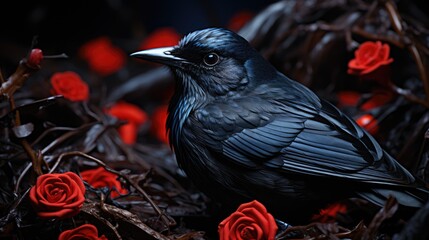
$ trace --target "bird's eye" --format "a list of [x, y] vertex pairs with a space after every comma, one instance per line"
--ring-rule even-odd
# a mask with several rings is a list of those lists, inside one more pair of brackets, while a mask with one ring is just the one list
[[210, 53], [206, 55], [203, 59], [204, 64], [206, 64], [208, 66], [212, 66], [216, 65], [219, 61], [219, 56], [215, 53]]

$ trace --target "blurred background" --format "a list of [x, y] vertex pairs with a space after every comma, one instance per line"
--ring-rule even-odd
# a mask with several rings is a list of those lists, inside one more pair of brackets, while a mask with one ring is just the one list
[[93, 1], [9, 1], [6, 7], [2, 7], [2, 13], [0, 17], [2, 24], [2, 32], [0, 36], [0, 54], [3, 66], [12, 57], [12, 53], [16, 48], [25, 47], [30, 48], [33, 37], [38, 36], [38, 47], [52, 52], [59, 51], [71, 54], [86, 41], [105, 34], [118, 41], [140, 40], [152, 31], [162, 27], [171, 27], [181, 34], [185, 34], [191, 31], [211, 26], [221, 26], [226, 27], [234, 15], [243, 11], [251, 13], [256, 13], [266, 6], [275, 1], [271, 0], [239, 0], [235, 1], [221, 0], [186, 0], [180, 1], [168, 0], [146, 1], [130, 0], [132, 1], [112, 0], [102, 1], [97, 0]]

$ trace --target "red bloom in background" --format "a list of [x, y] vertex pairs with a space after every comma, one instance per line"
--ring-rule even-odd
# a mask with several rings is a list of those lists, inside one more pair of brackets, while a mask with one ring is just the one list
[[98, 236], [98, 230], [94, 225], [90, 224], [85, 224], [70, 230], [63, 231], [58, 238], [58, 240], [79, 240], [77, 239], [84, 240], [109, 240], [103, 235], [99, 237]]
[[243, 10], [234, 14], [229, 21], [227, 25], [227, 28], [233, 31], [237, 31], [239, 30], [248, 22], [253, 18], [255, 14], [252, 12], [247, 10]]
[[375, 135], [378, 131], [378, 124], [376, 119], [370, 114], [365, 114], [361, 116], [356, 120], [356, 121], [358, 125], [359, 125], [369, 132], [370, 134]]
[[353, 91], [342, 91], [337, 93], [338, 105], [338, 107], [342, 108], [343, 107], [352, 107], [357, 105], [361, 97], [361, 95], [359, 92]]
[[320, 213], [312, 217], [313, 222], [314, 221], [317, 221], [325, 223], [331, 222], [335, 222], [338, 214], [345, 214], [347, 211], [347, 207], [345, 204], [341, 203], [335, 203], [331, 205], [321, 210], [320, 209]]
[[159, 140], [167, 144], [169, 144], [168, 136], [167, 135], [166, 124], [168, 113], [168, 105], [162, 105], [155, 109], [151, 117], [151, 125], [150, 132]]
[[115, 191], [111, 191], [111, 197], [116, 197], [121, 195], [119, 194], [125, 194], [129, 191], [122, 187], [120, 182], [117, 179], [117, 175], [106, 170], [102, 167], [98, 167], [98, 168], [86, 170], [81, 172], [82, 179], [92, 186], [92, 187], [97, 188], [107, 187], [111, 189], [114, 187], [119, 193]]
[[[360, 105], [360, 109], [364, 111], [368, 111], [378, 107], [380, 107], [388, 103], [393, 100], [395, 96], [393, 92], [381, 90], [377, 90], [372, 93], [371, 97], [364, 102]], [[346, 107], [356, 107], [361, 99], [362, 95], [358, 92], [352, 91], [342, 91], [337, 93], [338, 105], [339, 108]]]
[[139, 49], [143, 50], [162, 47], [166, 47], [173, 46], [177, 45], [180, 39], [181, 39], [181, 35], [180, 34], [176, 32], [176, 30], [170, 27], [163, 27], [165, 28], [160, 28], [154, 31], [145, 38], [140, 45]]
[[[361, 76], [366, 75], [372, 73], [376, 70], [381, 68], [383, 66], [389, 65], [394, 60], [389, 57], [390, 52], [390, 48], [388, 44], [383, 44], [379, 41], [374, 42], [368, 41], [361, 44], [355, 52], [355, 58], [349, 61], [348, 66], [348, 73]], [[390, 77], [389, 75], [384, 77]], [[382, 75], [378, 77], [383, 77]]]
[[276, 223], [272, 215], [268, 213], [264, 205], [259, 202], [255, 200], [248, 203], [241, 204], [237, 210], [227, 218], [220, 223], [218, 227], [218, 231], [220, 236], [220, 240], [273, 240], [278, 228]]
[[127, 123], [119, 127], [118, 131], [123, 141], [128, 144], [134, 144], [137, 138], [138, 127], [147, 121], [148, 117], [146, 113], [137, 106], [136, 105], [124, 102], [119, 102], [107, 109], [107, 113], [119, 119], [120, 120], [127, 121]]
[[395, 95], [393, 92], [389, 91], [385, 91], [381, 90], [382, 91], [376, 91], [372, 94], [371, 98], [361, 105], [361, 109], [365, 111], [369, 111], [370, 110], [384, 105], [388, 103], [394, 99]]
[[74, 72], [70, 71], [64, 72], [59, 72], [52, 75], [50, 80], [52, 87], [52, 94], [56, 94], [63, 95], [67, 99], [71, 101], [84, 101], [88, 100], [89, 96], [89, 88], [86, 82], [84, 82], [78, 74]]
[[109, 38], [105, 37], [100, 37], [90, 41], [86, 43], [80, 48], [79, 53], [80, 57], [87, 61], [88, 65], [93, 71], [102, 76], [106, 76], [114, 73], [121, 69], [124, 65], [126, 60], [126, 56], [124, 52], [119, 48], [113, 45]]
[[57, 218], [62, 219], [71, 217], [79, 213], [85, 199], [85, 188], [82, 179], [76, 174], [72, 172], [68, 172], [62, 173], [45, 174], [38, 177], [37, 180], [36, 185], [31, 188], [29, 195], [29, 197], [39, 217], [44, 218]]

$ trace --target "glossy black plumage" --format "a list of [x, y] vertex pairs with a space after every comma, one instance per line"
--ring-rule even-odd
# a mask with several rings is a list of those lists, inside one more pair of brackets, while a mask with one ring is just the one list
[[255, 199], [263, 202], [270, 211], [287, 214], [307, 210], [344, 197], [358, 196], [381, 206], [389, 194], [394, 195], [403, 206], [418, 207], [427, 200], [427, 192], [418, 184], [413, 176], [380, 147], [374, 138], [331, 104], [320, 99], [306, 87], [288, 78], [276, 70], [264, 59], [243, 38], [232, 32], [224, 29], [212, 28], [191, 33], [184, 37], [176, 47], [137, 52], [133, 56], [166, 64], [172, 68], [177, 78], [177, 89], [169, 107], [168, 127], [170, 140], [180, 165], [197, 186], [212, 198], [234, 205]]

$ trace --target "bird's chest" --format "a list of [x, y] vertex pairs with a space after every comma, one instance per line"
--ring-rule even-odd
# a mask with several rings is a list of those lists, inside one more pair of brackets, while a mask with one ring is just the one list
[[182, 121], [179, 130], [179, 124], [175, 135], [171, 138], [177, 161], [179, 165], [185, 172], [190, 179], [198, 186], [204, 188], [208, 186], [215, 187], [219, 187], [223, 184], [216, 180], [228, 178], [226, 175], [228, 170], [222, 165], [222, 161], [218, 157], [220, 156], [215, 156], [213, 149], [217, 143], [213, 142], [204, 129], [196, 120], [194, 110], [188, 114], [188, 116]]

